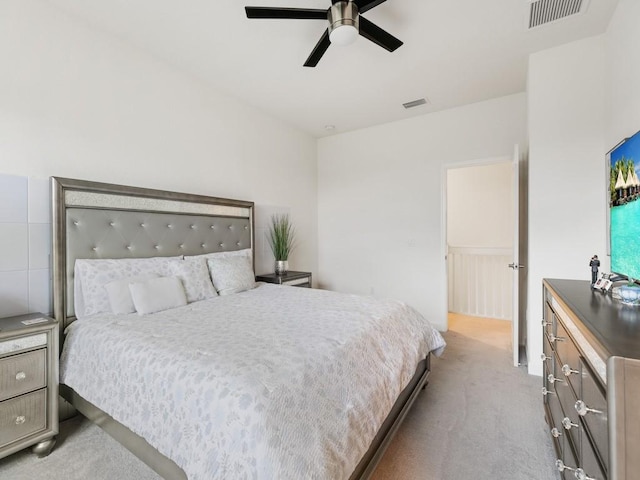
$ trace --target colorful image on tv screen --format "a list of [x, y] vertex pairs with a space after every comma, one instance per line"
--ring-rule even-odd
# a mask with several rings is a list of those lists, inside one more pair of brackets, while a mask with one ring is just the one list
[[640, 131], [610, 152], [610, 173], [609, 186], [611, 265], [612, 271], [637, 280], [640, 279], [640, 182], [638, 177], [640, 157]]

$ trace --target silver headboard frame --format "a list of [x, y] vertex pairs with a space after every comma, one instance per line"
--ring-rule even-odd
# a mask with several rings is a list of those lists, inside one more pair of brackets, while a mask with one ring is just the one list
[[254, 251], [254, 206], [253, 202], [72, 179], [51, 177], [53, 246], [53, 313], [63, 329], [75, 319], [73, 293], [73, 273], [75, 260], [81, 258], [139, 258], [163, 256], [193, 255], [250, 248]]

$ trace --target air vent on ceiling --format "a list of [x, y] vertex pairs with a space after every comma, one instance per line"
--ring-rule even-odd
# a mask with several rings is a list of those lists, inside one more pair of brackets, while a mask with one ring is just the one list
[[529, 10], [528, 25], [529, 29], [554, 22], [570, 16], [585, 12], [588, 4], [589, 0], [529, 0], [530, 6]]
[[418, 106], [423, 105], [428, 103], [427, 99], [423, 98], [415, 100], [405, 103], [403, 103], [403, 107], [406, 109], [413, 108]]

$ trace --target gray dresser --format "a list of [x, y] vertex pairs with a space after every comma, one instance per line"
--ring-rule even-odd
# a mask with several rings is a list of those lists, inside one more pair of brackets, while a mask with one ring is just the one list
[[58, 430], [58, 354], [59, 348], [58, 323], [40, 313], [0, 319], [0, 459], [24, 448], [34, 445], [33, 451], [40, 456], [48, 455], [53, 447]]
[[543, 283], [544, 292], [543, 349], [544, 378], [542, 390], [547, 420], [558, 458], [556, 464], [562, 479], [595, 480], [625, 480], [640, 479], [640, 307], [624, 305], [607, 294], [592, 290], [588, 281], [545, 279]]

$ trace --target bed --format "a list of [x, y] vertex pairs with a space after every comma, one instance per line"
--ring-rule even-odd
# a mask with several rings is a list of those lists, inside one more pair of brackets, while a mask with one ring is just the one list
[[[98, 424], [162, 476], [169, 479], [256, 478], [367, 479], [413, 402], [428, 381], [431, 353], [439, 354], [445, 346], [441, 336], [416, 311], [401, 303], [333, 292], [254, 283], [245, 273], [254, 266], [254, 204], [250, 202], [53, 177], [52, 181], [53, 215], [54, 313], [63, 330], [60, 391], [63, 397], [88, 418]], [[135, 308], [115, 300], [109, 287], [120, 288], [123, 282], [130, 286]], [[202, 280], [202, 264], [215, 285], [213, 296]], [[174, 305], [169, 299], [182, 287], [183, 295]], [[107, 298], [100, 286], [109, 285]]]

